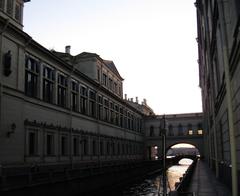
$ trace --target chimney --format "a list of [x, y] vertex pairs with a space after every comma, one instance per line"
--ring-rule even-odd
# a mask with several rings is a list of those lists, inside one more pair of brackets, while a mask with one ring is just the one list
[[143, 99], [144, 105], [147, 105], [147, 100], [145, 98]]
[[136, 97], [136, 103], [138, 103], [138, 97]]
[[125, 100], [127, 100], [127, 94], [123, 94], [125, 95]]
[[131, 102], [133, 102], [133, 98], [131, 98]]
[[71, 46], [69, 45], [65, 47], [65, 53], [70, 54], [70, 52]]

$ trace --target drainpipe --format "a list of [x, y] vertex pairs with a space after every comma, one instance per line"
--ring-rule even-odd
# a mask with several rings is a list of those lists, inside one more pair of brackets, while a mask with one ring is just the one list
[[231, 162], [232, 168], [231, 166], [232, 184], [232, 196], [237, 196], [238, 194], [238, 188], [237, 169], [237, 165], [236, 146], [235, 135], [234, 124], [233, 115], [232, 100], [231, 83], [229, 71], [229, 64], [228, 47], [227, 45], [228, 41], [226, 29], [224, 27], [226, 23], [224, 13], [224, 3], [222, 0], [218, 0], [219, 16], [220, 20], [221, 34], [222, 45], [224, 66], [225, 75], [226, 91], [226, 96], [228, 112], [229, 133], [230, 145], [231, 158]]

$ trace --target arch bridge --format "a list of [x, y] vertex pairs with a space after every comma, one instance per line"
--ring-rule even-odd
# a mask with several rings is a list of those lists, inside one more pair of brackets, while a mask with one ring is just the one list
[[[176, 144], [185, 143], [190, 144], [194, 146], [198, 149], [200, 155], [204, 157], [204, 132], [202, 124], [202, 113], [191, 113], [187, 114], [179, 114], [165, 115], [166, 129], [165, 136], [166, 134], [166, 151]], [[146, 155], [147, 159], [154, 159], [162, 157], [163, 132], [161, 123], [162, 123], [163, 116], [156, 116], [149, 118], [145, 119], [145, 143]]]

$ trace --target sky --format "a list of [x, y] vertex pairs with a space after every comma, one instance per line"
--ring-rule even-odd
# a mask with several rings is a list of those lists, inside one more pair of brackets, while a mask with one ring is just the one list
[[94, 0], [31, 0], [31, 2], [25, 3], [24, 12], [24, 31], [30, 35], [33, 39], [48, 49], [53, 49], [64, 53], [66, 45], [71, 45], [71, 54], [76, 55], [82, 52], [88, 52], [97, 53], [102, 59], [115, 61], [114, 62], [119, 72], [124, 79], [123, 86], [123, 92], [127, 94], [128, 98], [133, 98], [137, 97], [141, 102], [145, 97], [147, 100], [147, 104], [153, 109], [156, 114], [165, 114], [198, 112], [202, 112], [201, 97], [201, 92], [199, 87], [197, 55], [197, 45], [196, 41], [197, 33], [195, 6], [194, 5], [195, 0]]

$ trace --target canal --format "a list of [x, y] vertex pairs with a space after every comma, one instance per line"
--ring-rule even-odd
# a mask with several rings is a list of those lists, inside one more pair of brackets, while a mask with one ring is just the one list
[[[94, 194], [92, 195], [104, 195], [125, 196], [157, 196], [159, 195], [157, 194], [162, 192], [162, 178], [161, 171], [160, 171], [150, 175], [144, 179], [140, 180], [139, 181], [129, 185], [129, 186], [114, 188], [113, 189], [108, 191], [104, 191], [100, 193]], [[168, 192], [174, 190], [175, 188], [175, 183], [179, 182], [179, 178], [182, 177], [185, 172], [189, 166], [193, 161], [190, 159], [184, 159], [180, 160], [178, 165], [174, 165], [168, 168], [167, 173], [167, 182]]]

